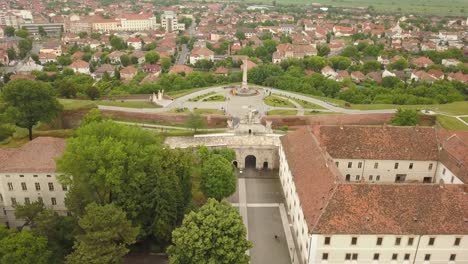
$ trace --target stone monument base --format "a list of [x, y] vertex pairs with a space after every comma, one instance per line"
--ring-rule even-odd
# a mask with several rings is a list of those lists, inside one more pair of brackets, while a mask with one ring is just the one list
[[247, 89], [239, 87], [235, 88], [234, 89], [233, 94], [237, 96], [253, 96], [259, 94], [258, 90], [256, 89], [249, 88]]

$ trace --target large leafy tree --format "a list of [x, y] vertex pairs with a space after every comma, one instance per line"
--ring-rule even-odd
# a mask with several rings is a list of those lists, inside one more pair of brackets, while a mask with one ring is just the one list
[[398, 109], [397, 113], [394, 116], [391, 121], [392, 124], [398, 126], [415, 126], [419, 121], [419, 119], [417, 111], [412, 109]]
[[170, 258], [170, 263], [175, 264], [202, 264], [209, 263], [228, 264], [232, 263], [243, 264], [249, 263], [250, 258], [245, 252], [252, 247], [252, 243], [246, 239], [246, 230], [238, 211], [226, 202], [218, 202], [213, 199], [209, 199], [205, 205], [200, 208], [197, 212], [191, 212], [185, 217], [181, 227], [174, 230], [172, 237], [173, 245], [168, 248], [168, 254]]
[[123, 258], [129, 251], [127, 247], [135, 242], [138, 232], [138, 228], [133, 227], [131, 223], [127, 218], [125, 213], [119, 208], [112, 204], [103, 205], [103, 206], [92, 203], [87, 206], [84, 216], [80, 218], [79, 225], [82, 229], [84, 234], [78, 236], [74, 248], [74, 252], [67, 256], [66, 263], [70, 264], [87, 263], [93, 264], [112, 263], [121, 263]]
[[59, 102], [54, 96], [53, 90], [49, 84], [40, 81], [22, 80], [16, 80], [10, 82], [3, 87], [1, 96], [6, 106], [6, 112], [16, 124], [18, 126], [27, 128], [29, 132], [29, 139], [32, 140], [32, 129], [39, 121], [44, 122], [49, 122], [58, 115], [62, 108]]
[[[170, 234], [172, 230], [180, 220], [186, 206], [191, 199], [191, 192], [186, 192], [191, 186], [189, 177], [191, 164], [188, 151], [178, 153], [162, 147], [160, 139], [152, 132], [115, 123], [111, 121], [98, 121], [85, 122], [85, 125], [76, 130], [74, 137], [68, 140], [67, 146], [63, 156], [58, 162], [58, 169], [65, 174], [61, 179], [63, 183], [71, 186], [65, 201], [68, 209], [75, 215], [83, 215], [85, 206], [90, 203], [106, 204], [114, 203], [123, 209], [134, 224], [142, 227], [140, 239], [151, 237], [161, 243], [169, 242]], [[185, 164], [179, 169], [179, 164]]]
[[145, 62], [151, 64], [156, 64], [159, 60], [160, 56], [159, 53], [158, 53], [154, 51], [150, 51], [145, 54]]
[[2, 224], [0, 227], [0, 263], [23, 264], [35, 263], [40, 264], [49, 264], [51, 259], [51, 252], [48, 248], [47, 242], [47, 238], [40, 236], [35, 236], [30, 230], [24, 230], [20, 232], [11, 230], [7, 231]]
[[222, 156], [218, 154], [213, 154], [203, 164], [201, 176], [201, 189], [205, 196], [209, 198], [214, 198], [218, 201], [234, 193], [236, 189], [236, 178], [233, 167], [229, 161]]

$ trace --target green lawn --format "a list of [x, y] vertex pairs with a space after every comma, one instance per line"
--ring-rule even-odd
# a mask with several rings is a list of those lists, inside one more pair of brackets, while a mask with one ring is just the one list
[[289, 98], [292, 100], [296, 102], [304, 108], [313, 109], [324, 109], [323, 107], [316, 104], [305, 101], [300, 99], [294, 98]]
[[468, 126], [467, 126], [458, 120], [454, 117], [439, 115], [437, 115], [437, 122], [443, 127], [450, 130], [468, 130]]
[[201, 114], [199, 115], [206, 114], [210, 114], [223, 115], [225, 114], [221, 111], [217, 109], [209, 109], [198, 108], [193, 110], [193, 112], [196, 114]]
[[165, 94], [175, 99], [195, 92], [203, 90], [208, 88], [209, 87], [205, 87], [201, 88], [196, 88], [183, 90], [173, 91], [168, 92]]
[[[448, 1], [428, 0], [414, 0], [410, 1], [402, 0], [394, 0], [390, 1], [386, 0], [316, 0], [312, 1], [306, 0], [278, 0], [277, 4], [298, 4], [300, 5], [309, 4], [313, 2], [320, 3], [325, 6], [334, 6], [357, 7], [366, 7], [373, 6], [377, 12], [391, 12], [414, 13], [427, 15], [431, 14], [438, 15], [449, 15], [453, 16], [466, 15], [467, 9], [467, 5], [466, 0], [452, 0]], [[249, 0], [246, 2], [255, 3], [271, 4], [271, 0]]]
[[94, 108], [97, 106], [95, 101], [87, 100], [67, 99], [58, 99], [60, 103], [64, 106], [64, 110], [75, 110], [83, 108]]
[[340, 114], [342, 113], [333, 112], [329, 112], [313, 111], [304, 111], [304, 115], [325, 115], [336, 114]]
[[265, 97], [264, 100], [265, 104], [275, 107], [282, 107], [295, 108], [295, 105], [286, 99], [284, 98], [272, 95]]
[[211, 95], [213, 95], [216, 93], [214, 92], [207, 92], [209, 93], [202, 94], [200, 95], [189, 99], [188, 101], [192, 102], [196, 102], [202, 99]]
[[268, 111], [267, 115], [296, 115], [297, 113], [297, 111], [295, 110], [283, 110], [279, 109], [281, 110], [272, 110]]
[[203, 99], [203, 102], [220, 102], [225, 101], [226, 97], [220, 94], [216, 94], [216, 95], [211, 96], [207, 98]]
[[149, 102], [143, 101], [116, 101], [105, 100], [101, 101], [96, 101], [96, 105], [113, 106], [119, 107], [136, 108], [160, 108], [160, 106]]
[[466, 122], [468, 122], [468, 116], [466, 117], [462, 117], [460, 118]]

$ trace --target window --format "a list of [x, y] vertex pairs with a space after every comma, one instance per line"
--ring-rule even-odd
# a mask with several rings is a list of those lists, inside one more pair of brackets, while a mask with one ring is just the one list
[[330, 245], [331, 239], [331, 237], [325, 237], [324, 245], [325, 244], [326, 245]]
[[43, 201], [42, 197], [38, 197], [38, 201], [39, 203], [43, 203]]
[[382, 237], [378, 237], [377, 240], [376, 244], [378, 245], [382, 245], [383, 239]]
[[410, 258], [410, 254], [406, 253], [404, 256], [404, 260], [409, 260]]
[[47, 175], [46, 177], [51, 177], [51, 175]]
[[40, 191], [41, 190], [40, 185], [40, 184], [41, 183], [37, 182], [36, 181], [35, 186], [36, 191]]
[[30, 204], [30, 198], [26, 197], [25, 198], [25, 204], [28, 205]]
[[380, 179], [380, 175], [377, 175], [376, 177], [376, 181], [379, 181]]
[[451, 261], [455, 261], [456, 259], [456, 254], [451, 254], [449, 260]]
[[427, 169], [432, 170], [433, 166], [432, 162], [431, 164], [430, 162], [429, 167], [429, 168]]
[[377, 162], [375, 162], [374, 165], [374, 169], [378, 169], [378, 167], [379, 163]]
[[359, 162], [358, 164], [358, 168], [362, 168], [362, 162]]
[[360, 178], [360, 175], [356, 175], [355, 179], [357, 182]]
[[339, 167], [339, 162], [335, 162], [336, 167]]
[[358, 254], [357, 253], [353, 253], [352, 256], [352, 260], [357, 260], [358, 258]]
[[409, 169], [413, 169], [413, 163], [410, 163], [409, 165]]
[[445, 175], [446, 171], [445, 167], [442, 172], [443, 175]]
[[50, 182], [48, 183], [49, 191], [54, 191], [54, 186], [52, 182]]
[[398, 169], [399, 165], [398, 161], [396, 164], [395, 162], [394, 169]]
[[56, 205], [57, 204], [56, 199], [57, 198], [52, 197], [51, 200], [52, 205]]
[[353, 237], [352, 236], [351, 245], [356, 245], [357, 243], [357, 237]]
[[379, 255], [380, 257], [379, 253], [374, 253], [373, 260], [379, 260]]
[[8, 182], [8, 187], [9, 191], [13, 191], [14, 190], [12, 182]]
[[429, 261], [431, 257], [431, 255], [430, 254], [426, 254], [424, 258], [425, 261]]
[[352, 162], [348, 162], [348, 168], [352, 168]]
[[394, 253], [393, 255], [392, 253], [392, 260], [397, 260], [398, 258], [398, 254]]
[[0, 194], [0, 202], [3, 202], [3, 197], [1, 193]]
[[408, 237], [408, 246], [412, 246], [413, 244], [414, 238], [410, 237], [409, 239]]
[[33, 177], [38, 177], [38, 175], [33, 175]]
[[452, 176], [451, 179], [451, 183], [455, 182], [454, 181], [454, 176]]
[[458, 237], [456, 238], [455, 239], [454, 246], [459, 246], [460, 245], [461, 239], [462, 238]]
[[373, 175], [369, 175], [369, 181], [372, 181], [373, 179]]
[[11, 202], [14, 207], [17, 203], [16, 198], [13, 198], [12, 196], [11, 201]]
[[24, 175], [19, 175], [19, 177], [24, 177]]
[[423, 183], [431, 183], [432, 181], [432, 177], [424, 177], [423, 179]]
[[347, 174], [346, 177], [346, 181], [350, 181], [350, 174]]
[[429, 240], [428, 245], [433, 246], [435, 242], [435, 238], [434, 237], [430, 237]]
[[67, 189], [68, 189], [66, 185], [62, 185], [62, 189], [63, 191], [67, 191]]
[[401, 244], [401, 237], [397, 237], [395, 241], [395, 245], [397, 245], [397, 246]]
[[22, 189], [23, 191], [27, 191], [27, 186], [25, 182], [23, 182], [21, 183]]
[[350, 253], [346, 253], [345, 258], [345, 260], [350, 260], [351, 258], [351, 254]]
[[322, 260], [328, 260], [328, 253], [323, 253], [322, 256]]

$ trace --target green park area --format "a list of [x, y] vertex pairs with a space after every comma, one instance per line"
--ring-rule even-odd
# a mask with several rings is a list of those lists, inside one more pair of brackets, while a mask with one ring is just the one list
[[267, 106], [280, 107], [295, 108], [295, 105], [285, 98], [272, 95], [265, 97], [264, 100], [265, 104], [269, 105]]
[[268, 111], [267, 115], [282, 115], [287, 116], [296, 115], [297, 113], [297, 111], [295, 110], [289, 110], [275, 109], [277, 110], [272, 110]]
[[93, 101], [89, 100], [67, 99], [59, 99], [60, 103], [63, 105], [65, 110], [74, 110], [82, 108], [94, 108], [98, 105], [109, 106], [121, 107], [134, 108], [160, 108], [160, 106], [144, 101], [131, 101], [109, 100], [97, 100]]

